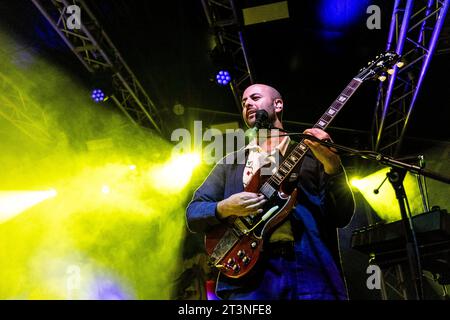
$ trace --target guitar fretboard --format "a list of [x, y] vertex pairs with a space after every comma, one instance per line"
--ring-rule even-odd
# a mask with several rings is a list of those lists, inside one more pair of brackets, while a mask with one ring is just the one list
[[[282, 183], [294, 168], [301, 160], [308, 150], [310, 148], [303, 142], [303, 138], [280, 165], [276, 173], [271, 176], [260, 188], [260, 192], [268, 198], [271, 198], [273, 194], [277, 191]], [[334, 101], [313, 127], [325, 130], [327, 127], [336, 116], [349, 99], [361, 84], [362, 80], [354, 78]]]

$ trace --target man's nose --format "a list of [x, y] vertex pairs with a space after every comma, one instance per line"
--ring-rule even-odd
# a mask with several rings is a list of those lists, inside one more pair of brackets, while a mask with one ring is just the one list
[[245, 103], [245, 107], [248, 108], [250, 106], [254, 106], [254, 103], [253, 105], [252, 101], [247, 100]]

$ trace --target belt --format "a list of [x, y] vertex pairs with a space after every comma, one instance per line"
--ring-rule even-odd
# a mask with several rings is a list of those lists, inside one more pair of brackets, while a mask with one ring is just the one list
[[270, 256], [280, 256], [288, 258], [294, 258], [295, 256], [294, 243], [293, 241], [278, 241], [276, 242], [272, 242], [266, 243], [264, 250]]

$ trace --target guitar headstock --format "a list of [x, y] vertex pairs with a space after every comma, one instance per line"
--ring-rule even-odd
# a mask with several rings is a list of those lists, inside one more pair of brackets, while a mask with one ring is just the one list
[[388, 52], [383, 53], [379, 55], [373, 60], [368, 63], [368, 65], [360, 70], [358, 75], [354, 78], [360, 79], [362, 81], [373, 79], [378, 79], [383, 82], [386, 78], [386, 73], [392, 74], [394, 66], [401, 67], [404, 65], [400, 60], [400, 56], [394, 52]]

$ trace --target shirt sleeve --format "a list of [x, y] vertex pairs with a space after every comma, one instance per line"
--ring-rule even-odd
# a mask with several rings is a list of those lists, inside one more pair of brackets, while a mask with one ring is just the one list
[[188, 205], [186, 211], [186, 220], [188, 228], [192, 232], [205, 232], [210, 228], [221, 223], [216, 214], [217, 204], [220, 201], [224, 199], [224, 190], [226, 179], [225, 165], [219, 163], [214, 168], [202, 184], [195, 192], [192, 199]]
[[353, 215], [355, 208], [355, 203], [354, 196], [348, 182], [347, 176], [344, 168], [341, 164], [341, 169], [339, 173], [332, 175], [327, 174], [322, 169], [321, 182], [324, 193], [323, 202], [324, 208], [327, 213], [331, 214], [335, 221], [336, 227], [341, 228], [345, 227], [350, 221]]

